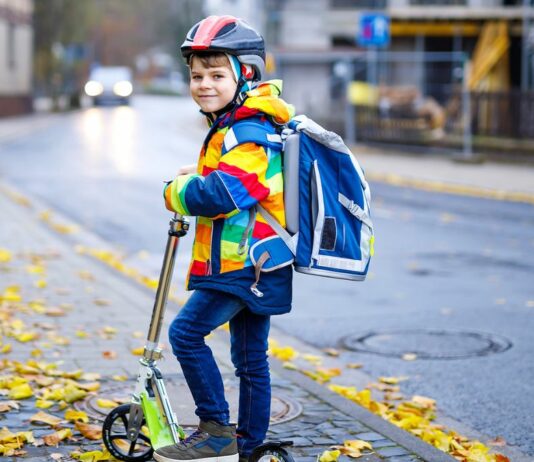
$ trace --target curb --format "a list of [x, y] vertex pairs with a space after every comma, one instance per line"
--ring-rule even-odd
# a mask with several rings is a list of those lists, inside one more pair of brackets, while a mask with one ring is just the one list
[[387, 184], [400, 187], [408, 187], [433, 192], [437, 192], [474, 197], [494, 200], [524, 203], [534, 205], [534, 194], [522, 192], [517, 192], [494, 189], [488, 189], [454, 183], [450, 183], [432, 180], [424, 180], [406, 177], [397, 174], [375, 173], [368, 172], [366, 176], [368, 180]]
[[352, 417], [373, 430], [401, 446], [422, 459], [426, 461], [437, 462], [458, 462], [454, 458], [401, 429], [353, 402], [336, 394], [297, 371], [285, 369], [278, 360], [274, 361], [270, 361], [271, 368], [280, 376], [300, 387], [309, 393], [314, 395], [334, 408]]

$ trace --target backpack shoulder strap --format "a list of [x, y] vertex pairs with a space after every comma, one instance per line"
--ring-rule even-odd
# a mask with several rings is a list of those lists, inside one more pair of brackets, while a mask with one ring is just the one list
[[277, 150], [282, 150], [283, 146], [282, 139], [280, 135], [272, 124], [267, 121], [262, 121], [258, 119], [245, 119], [234, 123], [229, 129], [225, 135], [223, 142], [222, 156], [239, 145], [246, 143], [252, 142], [265, 147]]
[[292, 236], [286, 231], [270, 213], [259, 204], [256, 205], [257, 210], [262, 217], [271, 227], [284, 242], [291, 252], [296, 256], [296, 243]]

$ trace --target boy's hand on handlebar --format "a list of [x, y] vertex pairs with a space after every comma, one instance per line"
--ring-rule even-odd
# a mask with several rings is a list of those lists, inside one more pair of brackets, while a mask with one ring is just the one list
[[192, 174], [196, 173], [197, 169], [197, 165], [195, 164], [189, 164], [191, 165], [181, 166], [177, 173], [177, 176], [183, 175]]

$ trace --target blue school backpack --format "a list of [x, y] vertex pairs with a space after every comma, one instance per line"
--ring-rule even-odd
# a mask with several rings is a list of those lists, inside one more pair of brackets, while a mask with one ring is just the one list
[[[235, 124], [231, 135], [232, 145], [248, 142], [255, 142], [266, 147], [283, 149], [284, 198], [286, 219], [286, 229], [266, 210], [258, 204], [255, 208], [277, 234], [255, 243], [250, 249], [249, 255], [256, 268], [256, 276], [258, 281], [260, 271], [272, 271], [292, 263], [296, 271], [307, 274], [361, 281], [365, 280], [373, 253], [374, 235], [370, 212], [370, 189], [359, 164], [339, 135], [325, 129], [304, 115], [293, 118], [279, 136], [271, 124]], [[256, 294], [255, 285], [250, 289]]]

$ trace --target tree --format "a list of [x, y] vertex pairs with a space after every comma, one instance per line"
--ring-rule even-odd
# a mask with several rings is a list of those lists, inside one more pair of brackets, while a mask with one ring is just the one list
[[35, 86], [38, 93], [52, 94], [60, 92], [74, 92], [79, 91], [90, 65], [94, 63], [105, 65], [126, 65], [132, 67], [136, 56], [142, 52], [157, 45], [176, 56], [179, 54], [179, 47], [191, 25], [200, 20], [203, 14], [202, 2], [194, 0], [39, 0], [35, 2], [34, 19], [34, 56]]

